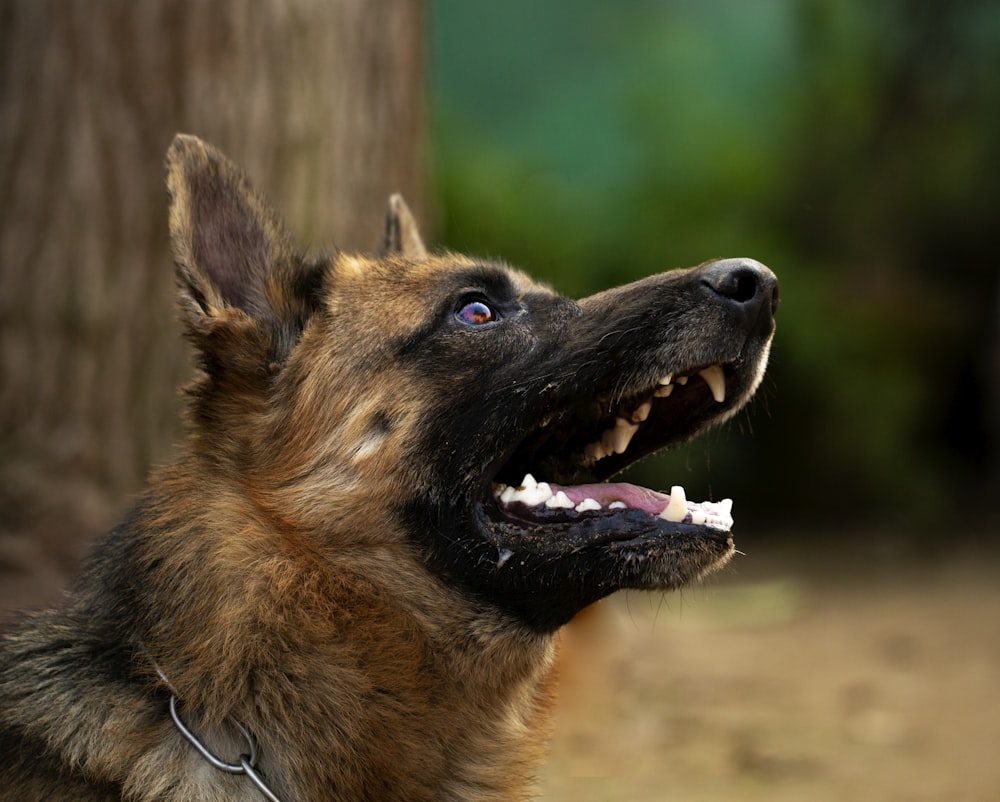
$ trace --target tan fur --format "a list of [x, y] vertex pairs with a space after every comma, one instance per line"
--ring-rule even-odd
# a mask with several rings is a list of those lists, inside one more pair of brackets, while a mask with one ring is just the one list
[[[674, 587], [722, 564], [733, 551], [727, 534], [674, 533], [663, 522], [622, 521], [659, 534], [618, 559], [613, 536], [595, 553], [612, 571], [581, 592], [586, 565], [550, 581], [530, 570], [532, 558], [545, 571], [584, 552], [562, 528], [545, 540], [544, 527], [526, 530], [513, 592], [506, 588], [508, 522], [488, 521], [479, 532], [444, 532], [450, 509], [484, 484], [479, 426], [495, 439], [527, 417], [513, 402], [552, 393], [570, 380], [578, 366], [615, 361], [598, 351], [610, 337], [595, 329], [604, 313], [598, 304], [577, 346], [563, 331], [584, 310], [516, 271], [448, 253], [429, 255], [401, 198], [393, 197], [381, 257], [340, 254], [308, 261], [296, 251], [281, 222], [235, 167], [216, 151], [193, 137], [178, 137], [169, 153], [170, 226], [176, 257], [181, 315], [199, 358], [200, 374], [189, 389], [190, 434], [172, 463], [156, 472], [127, 520], [99, 547], [78, 586], [62, 608], [29, 615], [2, 639], [0, 671], [0, 799], [259, 800], [260, 792], [246, 777], [219, 772], [194, 750], [170, 720], [166, 702], [173, 692], [184, 721], [221, 757], [234, 762], [247, 745], [233, 724], [242, 723], [260, 741], [259, 769], [283, 802], [316, 800], [513, 801], [527, 799], [546, 744], [554, 689], [554, 629], [580, 606], [619, 587]], [[487, 341], [440, 308], [458, 277], [473, 269], [501, 277], [513, 321], [532, 321], [521, 301], [534, 298], [535, 329], [512, 325]], [[545, 352], [544, 336], [561, 337], [577, 362], [545, 369], [529, 394], [522, 378], [489, 383], [519, 353]], [[657, 344], [626, 380], [652, 393], [665, 347]], [[613, 313], [654, 290], [675, 293], [670, 278], [603, 299]], [[680, 352], [705, 350], [707, 317], [699, 314]], [[447, 559], [469, 559], [469, 571], [489, 570], [478, 586], [434, 551], [439, 537]], [[682, 276], [711, 314], [715, 295]], [[761, 322], [755, 341], [771, 338]]]
[[[388, 329], [404, 336], [419, 318], [395, 312], [403, 296], [414, 309], [430, 304], [436, 272], [449, 270], [451, 256], [414, 263], [397, 256], [378, 261], [340, 255], [330, 269], [338, 287], [327, 303], [337, 331], [318, 325], [306, 330], [279, 385], [266, 389], [258, 364], [268, 345], [257, 322], [222, 298], [198, 271], [190, 177], [217, 155], [197, 140], [183, 139], [175, 147], [167, 180], [172, 196], [170, 222], [182, 283], [181, 307], [197, 342], [204, 339], [233, 366], [221, 386], [204, 377], [191, 391], [197, 410], [210, 414], [215, 426], [195, 426], [177, 461], [151, 477], [142, 527], [162, 534], [149, 539], [142, 559], [159, 600], [159, 617], [142, 644], [137, 670], [155, 684], [154, 664], [161, 668], [207, 742], [238, 751], [241, 744], [227, 720], [242, 721], [261, 740], [261, 768], [294, 800], [328, 799], [324, 779], [335, 764], [347, 790], [338, 799], [510, 800], [524, 798], [543, 751], [551, 696], [552, 640], [499, 621], [420, 569], [420, 557], [400, 537], [388, 510], [404, 485], [427, 483], [417, 459], [404, 459], [425, 391], [420, 374], [377, 358]], [[129, 799], [259, 799], [248, 780], [217, 773], [180, 738], [169, 719], [150, 720], [141, 692], [107, 707], [104, 691], [71, 680], [65, 704], [51, 704], [51, 717], [33, 701], [3, 713], [41, 739], [65, 740], [73, 761], [94, 776], [120, 782]], [[291, 264], [291, 247], [280, 223], [241, 177], [234, 178], [247, 213], [263, 223], [261, 271], [266, 263]], [[360, 306], [386, 309], [382, 330], [373, 330], [348, 312]], [[283, 296], [283, 282], [267, 277], [267, 302], [285, 314], [293, 303]], [[63, 711], [71, 705], [105, 713], [70, 724]], [[373, 429], [375, 411], [395, 422], [391, 433]], [[363, 631], [366, 637], [344, 642], [339, 630]], [[341, 391], [344, 386], [366, 388], [363, 395]], [[186, 784], [172, 787], [174, 769]]]

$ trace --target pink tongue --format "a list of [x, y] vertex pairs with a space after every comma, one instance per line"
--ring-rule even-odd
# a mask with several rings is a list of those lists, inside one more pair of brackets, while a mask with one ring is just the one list
[[657, 516], [667, 505], [670, 499], [667, 495], [639, 486], [627, 483], [603, 483], [565, 486], [549, 483], [553, 494], [562, 491], [575, 505], [590, 497], [605, 507], [616, 501], [622, 502], [629, 508], [642, 510]]

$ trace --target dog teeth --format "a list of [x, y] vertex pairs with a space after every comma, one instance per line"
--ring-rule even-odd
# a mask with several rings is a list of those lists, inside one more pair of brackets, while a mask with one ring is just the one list
[[[717, 364], [710, 366], [699, 371], [698, 375], [702, 377], [709, 387], [716, 402], [724, 403], [726, 395], [726, 382], [722, 366]], [[653, 392], [654, 397], [668, 397], [674, 390], [675, 386], [685, 386], [689, 381], [691, 376], [667, 374], [658, 380], [658, 388]]]
[[[592, 465], [610, 456], [624, 454], [642, 423], [648, 419], [652, 410], [653, 398], [646, 398], [627, 417], [616, 417], [613, 426], [603, 431], [599, 439], [587, 444], [582, 451], [587, 464]], [[531, 474], [526, 474], [518, 488], [500, 487], [496, 492], [501, 503], [519, 502], [529, 506], [545, 505], [551, 508], [567, 508], [577, 506], [564, 493], [560, 498], [547, 483], [538, 483]], [[676, 522], [683, 521], [722, 526], [731, 521], [731, 506], [727, 509], [713, 504], [711, 510], [694, 514], [685, 500], [683, 488], [674, 487], [669, 502], [659, 517]], [[704, 380], [716, 402], [723, 403], [726, 397], [726, 379], [721, 365], [713, 365], [699, 371], [698, 375]], [[668, 397], [677, 386], [685, 386], [692, 377], [670, 373], [662, 376], [653, 394], [654, 398]], [[593, 500], [586, 499], [580, 504]]]
[[617, 426], [604, 431], [599, 444], [601, 448], [601, 452], [602, 456], [607, 456], [615, 453], [616, 434]]
[[724, 403], [726, 395], [726, 381], [721, 365], [714, 365], [700, 371], [699, 374], [709, 387], [713, 397], [717, 403]]
[[545, 507], [552, 509], [558, 508], [569, 509], [575, 507], [574, 502], [570, 500], [564, 491], [560, 490], [545, 502]]
[[671, 490], [669, 501], [659, 515], [661, 519], [673, 522], [707, 526], [727, 531], [731, 529], [733, 525], [732, 511], [733, 503], [731, 499], [724, 499], [718, 502], [705, 502], [697, 503], [687, 501], [684, 488], [680, 486], [673, 486]]
[[[599, 440], [590, 443], [584, 447], [584, 457], [588, 463], [592, 464], [613, 454], [624, 454], [640, 425], [651, 415], [653, 400], [649, 397], [634, 409], [627, 419], [622, 417], [616, 418], [614, 426], [603, 431]], [[698, 374], [707, 384], [716, 402], [723, 403], [726, 397], [726, 382], [723, 370], [719, 364], [702, 369]], [[652, 395], [658, 399], [670, 396], [676, 387], [686, 385], [691, 377], [669, 373], [661, 377]]]
[[684, 488], [680, 486], [672, 486], [669, 502], [659, 515], [660, 518], [673, 522], [682, 522], [688, 514], [687, 503]]
[[[657, 516], [661, 519], [672, 522], [706, 526], [728, 531], [733, 527], [732, 511], [734, 503], [729, 498], [716, 502], [706, 502], [697, 503], [688, 501], [683, 486], [673, 486], [669, 496], [645, 491], [653, 496], [666, 499], [666, 504]], [[588, 495], [579, 501], [575, 501], [562, 488], [553, 492], [551, 485], [545, 482], [537, 482], [531, 474], [526, 474], [520, 485], [513, 487], [497, 484], [494, 488], [494, 493], [501, 503], [508, 504], [515, 502], [534, 507], [544, 506], [549, 509], [574, 510], [579, 513], [598, 511], [604, 509], [601, 502]], [[630, 509], [629, 505], [619, 499], [608, 503], [607, 509], [612, 510]], [[502, 555], [498, 567], [507, 560]], [[636, 506], [654, 514], [648, 507]]]
[[[733, 525], [732, 510], [733, 504], [732, 499], [724, 499], [719, 502], [703, 502], [699, 505], [688, 505], [692, 508], [692, 522], [699, 523], [698, 517], [704, 516], [704, 520], [700, 522], [707, 526], [729, 531]], [[697, 517], [694, 512], [700, 513]]]
[[612, 431], [613, 449], [614, 453], [621, 454], [625, 452], [632, 438], [639, 427], [638, 424], [634, 424], [622, 418], [617, 418], [615, 426]]
[[652, 406], [652, 401], [647, 400], [638, 407], [636, 409], [632, 414], [631, 418], [634, 423], [640, 423], [646, 420], [650, 413]]
[[593, 442], [587, 445], [584, 450], [584, 455], [587, 460], [592, 463], [610, 455], [613, 451], [609, 448], [605, 448], [603, 442]]
[[528, 506], [536, 506], [546, 503], [553, 495], [550, 485], [544, 482], [537, 482], [530, 473], [526, 474], [519, 487], [506, 487], [500, 492], [499, 497], [501, 503], [508, 504], [514, 502], [519, 502]]
[[[623, 454], [626, 450], [640, 425], [620, 417], [615, 420], [615, 426], [604, 431], [600, 440], [589, 444], [584, 449], [584, 457], [591, 462], [595, 462], [613, 454]], [[649, 415], [647, 409], [644, 415]]]

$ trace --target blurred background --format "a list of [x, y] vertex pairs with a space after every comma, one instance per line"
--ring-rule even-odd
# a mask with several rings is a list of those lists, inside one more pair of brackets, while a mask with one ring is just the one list
[[695, 484], [738, 481], [741, 520], [775, 526], [804, 520], [841, 525], [879, 519], [930, 532], [985, 508], [998, 487], [998, 425], [1000, 421], [1000, 260], [992, 249], [1000, 211], [1000, 6], [994, 2], [933, 3], [908, 0], [881, 3], [767, 0], [752, 3], [579, 0], [571, 4], [513, 1], [505, 3], [443, 3], [432, 7], [433, 166], [441, 209], [440, 238], [451, 247], [501, 255], [546, 278], [562, 291], [579, 296], [657, 271], [723, 256], [754, 256], [778, 272], [783, 300], [771, 372], [762, 397], [741, 425], [643, 472], [652, 477], [669, 466]]
[[719, 431], [634, 469], [632, 479], [657, 488], [683, 483], [692, 498], [734, 497], [739, 556], [725, 573], [682, 595], [615, 597], [569, 629], [560, 725], [543, 789], [544, 799], [994, 799], [1000, 777], [991, 749], [1000, 739], [1000, 571], [1000, 270], [994, 253], [1000, 201], [1000, 5], [993, 0], [895, 0], [619, 1], [291, 0], [261, 2], [0, 0], [0, 602], [5, 610], [55, 599], [93, 537], [116, 521], [151, 464], [166, 459], [180, 431], [176, 392], [190, 368], [174, 319], [161, 158], [175, 130], [200, 134], [240, 162], [308, 245], [369, 249], [378, 241], [385, 198], [401, 189], [423, 222], [425, 238], [445, 248], [508, 260], [572, 297], [719, 256], [753, 256], [780, 275], [782, 299], [769, 375], [749, 410]]

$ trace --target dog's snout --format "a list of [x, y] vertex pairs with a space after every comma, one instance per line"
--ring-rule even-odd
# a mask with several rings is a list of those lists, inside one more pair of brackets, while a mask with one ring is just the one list
[[703, 285], [718, 301], [741, 317], [749, 327], [763, 319], [769, 320], [777, 311], [779, 296], [777, 278], [771, 270], [753, 259], [726, 259], [711, 264], [703, 268], [701, 279]]

